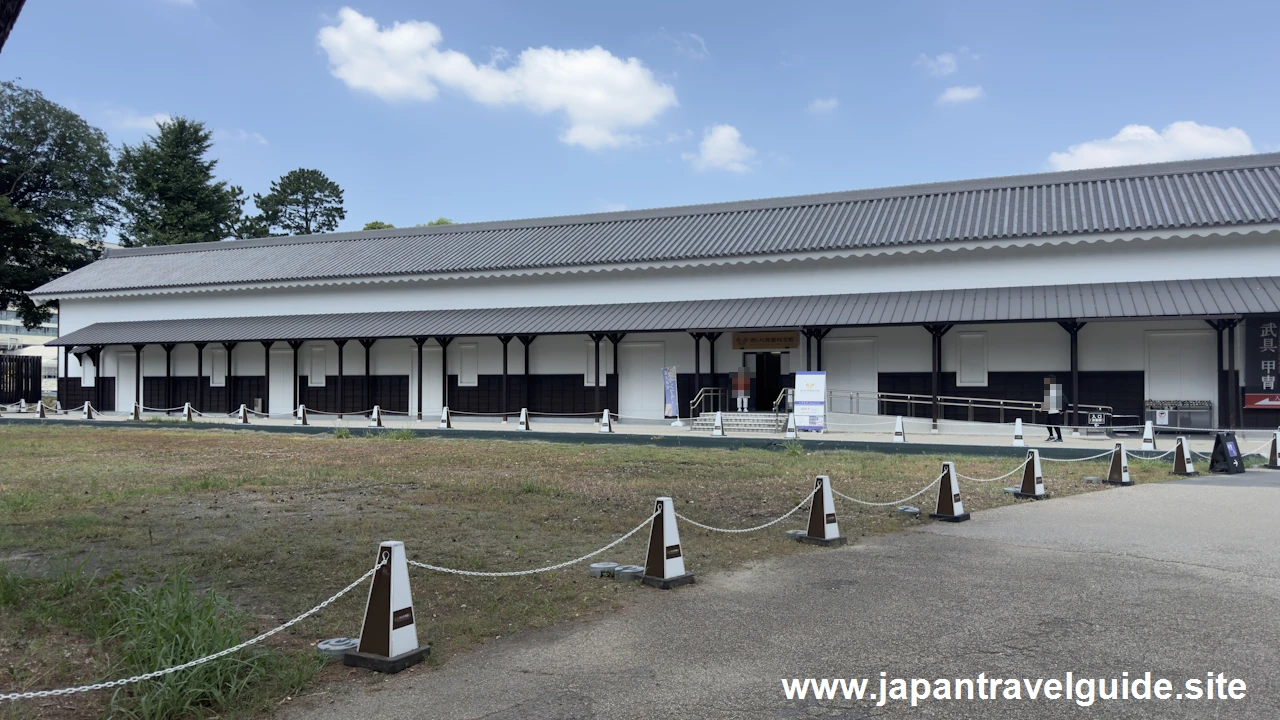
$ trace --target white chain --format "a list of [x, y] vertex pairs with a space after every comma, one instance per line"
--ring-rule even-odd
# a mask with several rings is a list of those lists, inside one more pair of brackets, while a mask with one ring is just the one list
[[1145, 456], [1138, 453], [1143, 451], [1127, 451], [1126, 454], [1133, 458], [1144, 460], [1155, 460], [1169, 455], [1175, 451], [1171, 449], [1157, 455]]
[[941, 480], [941, 476], [922, 489], [910, 496], [898, 500], [887, 502], [870, 502], [861, 500], [851, 497], [833, 489], [833, 493], [846, 500], [862, 505], [874, 507], [882, 507], [896, 505], [913, 499], [923, 494], [935, 486]]
[[331, 604], [374, 574], [377, 570], [389, 561], [389, 554], [384, 552], [376, 565], [350, 584], [321, 603], [279, 626], [237, 645], [207, 656], [179, 665], [128, 678], [81, 686], [58, 689], [16, 693], [0, 693], [0, 702], [6, 701], [59, 696], [111, 688], [148, 680], [177, 672], [201, 665], [231, 654], [260, 642], [292, 626]]
[[407, 564], [429, 570], [452, 574], [477, 577], [514, 577], [552, 571], [573, 565], [600, 554], [616, 546], [626, 540], [649, 524], [659, 513], [655, 512], [632, 530], [602, 548], [577, 558], [554, 565], [535, 569], [516, 571], [494, 572], [475, 571], [447, 568], [409, 560]]
[[1068, 459], [1063, 459], [1043, 457], [1040, 459], [1044, 462], [1077, 462], [1093, 460], [1110, 455], [1115, 451], [1113, 450], [1108, 450], [1097, 455], [1080, 458]]
[[700, 528], [710, 531], [724, 533], [747, 533], [756, 531], [767, 528], [776, 524], [789, 517], [805, 506], [817, 491], [815, 488], [792, 509], [783, 515], [764, 524], [750, 528], [734, 529], [719, 528], [706, 525], [693, 520], [679, 513], [675, 513], [677, 518]]
[[1024, 469], [1029, 461], [1030, 460], [1025, 460], [1019, 466], [1004, 475], [998, 477], [986, 479], [981, 479], [967, 476], [957, 472], [956, 474], [958, 478], [980, 483], [994, 482], [1007, 478]]

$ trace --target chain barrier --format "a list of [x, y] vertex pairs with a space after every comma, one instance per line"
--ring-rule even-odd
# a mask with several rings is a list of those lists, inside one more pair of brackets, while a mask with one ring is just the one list
[[993, 478], [983, 479], [975, 478], [956, 472], [957, 477], [966, 480], [979, 483], [985, 483], [1003, 480], [1023, 470], [1026, 466], [1029, 460], [1024, 460], [1019, 466], [1007, 473], [1001, 476]]
[[900, 504], [913, 499], [923, 494], [938, 484], [941, 479], [941, 475], [924, 488], [910, 496], [898, 500], [887, 502], [871, 502], [857, 499], [847, 495], [833, 488], [832, 492], [836, 495], [846, 500], [859, 504], [872, 507], [886, 507]]
[[733, 529], [718, 528], [700, 523], [689, 518], [680, 513], [675, 513], [676, 517], [697, 527], [714, 532], [737, 534], [738, 533], [748, 533], [764, 529], [772, 526], [791, 516], [807, 504], [817, 491], [816, 488], [806, 496], [793, 508], [782, 516], [761, 525], [749, 528]]
[[633, 529], [605, 546], [580, 557], [554, 565], [535, 569], [516, 571], [492, 572], [463, 570], [436, 566], [407, 559], [407, 564], [433, 571], [466, 576], [494, 578], [499, 577], [514, 577], [541, 573], [561, 569], [578, 563], [600, 554], [620, 544], [648, 525], [658, 514], [658, 510]]
[[0, 702], [7, 701], [61, 696], [117, 687], [153, 679], [201, 665], [221, 658], [258, 643], [288, 628], [325, 608], [352, 590], [370, 577], [380, 568], [389, 561], [389, 553], [384, 552], [376, 565], [344, 588], [311, 609], [274, 628], [237, 645], [207, 656], [179, 665], [128, 678], [87, 685], [51, 690], [5, 693], [0, 693]]
[[1070, 462], [1080, 462], [1098, 459], [1112, 454], [1115, 450], [1108, 450], [1096, 455], [1080, 458], [1076, 458], [1066, 459], [1041, 457], [1042, 462], [1061, 462], [1065, 463]]

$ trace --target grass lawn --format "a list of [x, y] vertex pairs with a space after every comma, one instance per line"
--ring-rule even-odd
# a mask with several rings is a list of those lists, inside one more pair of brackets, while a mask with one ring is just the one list
[[[222, 596], [201, 610], [213, 625], [237, 625], [242, 637], [273, 627], [331, 595], [371, 567], [379, 540], [403, 540], [410, 558], [442, 566], [481, 570], [517, 570], [561, 562], [600, 547], [643, 521], [657, 496], [670, 495], [685, 516], [719, 527], [752, 527], [783, 514], [809, 492], [815, 474], [830, 474], [835, 489], [857, 498], [882, 502], [910, 495], [936, 478], [942, 460], [955, 460], [959, 472], [976, 477], [997, 477], [1020, 463], [1015, 459], [828, 452], [684, 449], [382, 436], [342, 438], [243, 431], [32, 426], [0, 426], [0, 455], [5, 461], [0, 497], [0, 691], [49, 688], [113, 678], [145, 661], [129, 655], [139, 605], [171, 603], [189, 582], [193, 603]], [[420, 640], [434, 645], [430, 663], [441, 663], [475, 643], [613, 608], [650, 588], [590, 578], [583, 565], [537, 576], [491, 580], [411, 571]], [[273, 670], [244, 679], [245, 691], [217, 706], [222, 716], [259, 713], [299, 687], [370, 681], [370, 674], [315, 662], [311, 644], [323, 638], [357, 634], [366, 591], [363, 586], [318, 615], [271, 639]], [[698, 575], [790, 553], [831, 552], [787, 541], [784, 530], [803, 527], [807, 509], [768, 530], [742, 535], [713, 534], [685, 524], [680, 528], [687, 566]], [[0, 704], [0, 717], [91, 717], [108, 711], [113, 695], [108, 691], [63, 698]], [[837, 500], [842, 530], [855, 544], [859, 536], [900, 530], [922, 521]], [[1056, 496], [1104, 490], [1079, 478], [1105, 474], [1106, 462], [1045, 463], [1046, 485]], [[970, 512], [1017, 502], [1001, 490], [1010, 480], [960, 486]], [[642, 564], [647, 530], [597, 559]], [[1135, 483], [1169, 479], [1167, 461], [1130, 462]], [[126, 693], [118, 696], [114, 710], [159, 718], [172, 711], [146, 708]], [[935, 498], [933, 490], [910, 502], [928, 511]]]

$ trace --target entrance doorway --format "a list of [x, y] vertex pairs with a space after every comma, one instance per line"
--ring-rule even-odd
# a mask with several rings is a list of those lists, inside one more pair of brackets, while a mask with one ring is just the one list
[[[771, 411], [774, 403], [783, 388], [787, 386], [783, 378], [790, 374], [790, 360], [788, 351], [758, 351], [744, 353], [743, 363], [751, 378], [751, 391], [750, 408], [755, 411], [764, 412]], [[731, 409], [734, 405], [732, 398], [728, 404]]]

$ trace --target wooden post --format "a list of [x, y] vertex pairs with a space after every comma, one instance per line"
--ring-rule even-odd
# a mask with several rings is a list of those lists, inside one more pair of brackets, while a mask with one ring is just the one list
[[345, 408], [344, 369], [344, 358], [345, 352], [344, 348], [349, 339], [334, 340], [338, 348], [338, 391], [337, 414], [338, 419], [342, 419]]
[[520, 335], [519, 338], [523, 346], [524, 392], [523, 407], [530, 409], [530, 398], [531, 394], [530, 387], [530, 346], [537, 336], [535, 335]]
[[597, 413], [601, 412], [602, 406], [600, 395], [601, 383], [601, 373], [600, 342], [605, 336], [599, 333], [588, 334], [594, 343], [594, 412]]
[[234, 367], [233, 362], [233, 351], [237, 344], [236, 342], [221, 342], [227, 353], [227, 359], [226, 376], [224, 379], [224, 385], [227, 397], [227, 413], [235, 412], [236, 406], [233, 388]]
[[132, 346], [135, 351], [135, 403], [140, 406], [143, 404], [142, 372], [143, 350], [146, 344], [135, 344]]
[[1239, 387], [1236, 365], [1236, 330], [1239, 320], [1229, 320], [1227, 326], [1228, 393], [1231, 402], [1229, 414], [1229, 428], [1237, 428], [1240, 424], [1241, 402], [1240, 404]]
[[1077, 434], [1081, 425], [1079, 421], [1079, 410], [1078, 333], [1087, 323], [1073, 320], [1069, 321], [1060, 321], [1059, 325], [1070, 334], [1070, 367], [1072, 390], [1072, 398], [1071, 425]]
[[435, 336], [435, 339], [440, 346], [442, 350], [441, 369], [442, 367], [442, 407], [449, 407], [447, 360], [447, 347], [454, 337], [449, 336]]
[[299, 340], [292, 340], [287, 342], [292, 350], [292, 366], [293, 370], [292, 379], [292, 407], [295, 414], [300, 404], [299, 400], [300, 388], [299, 389], [298, 356], [298, 351], [304, 341]]
[[196, 398], [197, 406], [197, 410], [202, 412], [208, 409], [204, 404], [203, 353], [207, 343], [193, 343], [197, 351], [197, 394]]
[[417, 377], [416, 392], [417, 420], [421, 421], [423, 417], [422, 405], [423, 403], [423, 345], [427, 339], [426, 337], [415, 337], [411, 339], [416, 344], [417, 362]]
[[513, 336], [509, 335], [501, 335], [497, 337], [502, 345], [502, 382], [500, 404], [500, 408], [499, 412], [503, 413], [502, 420], [506, 423], [509, 407], [509, 388], [508, 379], [509, 369], [508, 365], [509, 357], [508, 346]]
[[165, 350], [166, 356], [165, 396], [165, 404], [166, 408], [173, 407], [173, 400], [171, 384], [172, 380], [172, 361], [171, 354], [176, 344], [168, 343], [161, 346]]
[[954, 326], [951, 325], [923, 325], [932, 337], [932, 429], [936, 432], [941, 414], [940, 397], [940, 381], [942, 353], [941, 348], [942, 337]]
[[274, 341], [265, 341], [260, 341], [264, 349], [264, 391], [262, 412], [268, 414], [271, 412], [270, 403], [271, 381], [271, 369], [270, 352]]
[[620, 379], [619, 350], [618, 346], [620, 342], [626, 335], [626, 333], [611, 333], [607, 335], [611, 343], [613, 355], [613, 364], [616, 381], [615, 386], [618, 393], [618, 397], [619, 403], [621, 398], [620, 389]]
[[371, 364], [371, 348], [377, 339], [360, 339], [359, 342], [364, 347], [365, 355], [365, 386], [366, 390], [365, 397], [365, 407], [372, 407], [375, 403], [373, 398]]
[[694, 351], [694, 379], [695, 385], [693, 389], [693, 397], [696, 397], [701, 388], [701, 357], [700, 352], [702, 333], [690, 332], [689, 334], [693, 337], [695, 344]]

